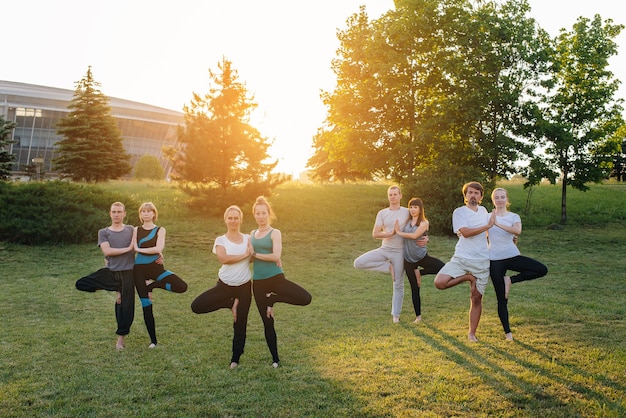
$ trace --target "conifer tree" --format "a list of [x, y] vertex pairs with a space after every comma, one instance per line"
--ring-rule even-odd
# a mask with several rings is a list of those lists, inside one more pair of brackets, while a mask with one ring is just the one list
[[76, 89], [72, 100], [68, 108], [73, 110], [66, 116], [58, 121], [57, 128], [57, 133], [65, 138], [57, 143], [59, 155], [54, 161], [55, 168], [59, 170], [62, 177], [68, 177], [75, 181], [94, 182], [99, 182], [118, 178], [129, 173], [131, 168], [129, 164], [130, 156], [124, 151], [121, 135], [108, 103], [108, 99], [100, 90], [100, 84], [95, 81], [90, 66], [86, 74], [76, 85]]
[[220, 207], [221, 202], [243, 204], [261, 194], [267, 194], [284, 180], [282, 176], [270, 172], [277, 166], [277, 161], [271, 161], [268, 152], [271, 142], [250, 124], [251, 113], [257, 106], [244, 84], [239, 81], [237, 72], [226, 58], [218, 63], [218, 72], [209, 71], [212, 83], [209, 93], [203, 96], [194, 93], [191, 104], [184, 107], [185, 115], [185, 126], [180, 128], [178, 141], [181, 146], [177, 149], [166, 149], [166, 153], [172, 162], [174, 169], [173, 179], [178, 180], [184, 191], [197, 199], [199, 207], [205, 204]]
[[12, 141], [10, 137], [12, 130], [15, 126], [13, 122], [6, 121], [2, 115], [0, 115], [0, 180], [7, 180], [10, 174], [12, 165], [15, 159], [14, 155], [10, 154], [8, 147]]

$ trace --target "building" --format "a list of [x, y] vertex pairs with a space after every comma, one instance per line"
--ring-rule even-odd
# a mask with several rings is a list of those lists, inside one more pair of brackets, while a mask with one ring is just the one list
[[[10, 145], [10, 152], [17, 158], [13, 169], [17, 173], [23, 173], [31, 166], [37, 164], [43, 173], [53, 172], [52, 160], [58, 156], [55, 145], [61, 138], [56, 132], [56, 122], [69, 113], [68, 106], [74, 96], [74, 90], [64, 89], [0, 80], [0, 113], [6, 120], [15, 122], [16, 126], [13, 133], [14, 143]], [[123, 139], [123, 144], [127, 153], [132, 157], [130, 163], [132, 167], [143, 155], [153, 155], [159, 158], [167, 175], [172, 170], [162, 151], [163, 146], [175, 146], [177, 137], [177, 127], [185, 122], [183, 113], [150, 105], [117, 98], [109, 97], [109, 104], [112, 116], [116, 119]]]

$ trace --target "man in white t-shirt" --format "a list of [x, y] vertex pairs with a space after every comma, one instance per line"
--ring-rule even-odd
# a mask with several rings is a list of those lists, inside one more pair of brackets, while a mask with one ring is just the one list
[[468, 337], [470, 341], [478, 341], [475, 335], [482, 311], [482, 298], [488, 282], [489, 274], [489, 252], [487, 238], [487, 230], [493, 226], [495, 219], [495, 213], [489, 214], [484, 206], [480, 206], [485, 191], [479, 182], [471, 182], [465, 184], [462, 189], [465, 205], [456, 209], [453, 213], [453, 230], [459, 237], [453, 257], [439, 272], [435, 278], [434, 283], [438, 289], [446, 289], [464, 282], [470, 282], [470, 295], [469, 332]]
[[393, 322], [398, 324], [404, 297], [404, 258], [403, 254], [404, 238], [395, 233], [395, 223], [399, 222], [400, 230], [406, 223], [410, 217], [408, 208], [400, 206], [402, 196], [399, 186], [389, 186], [387, 193], [390, 207], [380, 210], [377, 214], [372, 234], [373, 239], [382, 239], [381, 247], [370, 251], [358, 257], [354, 262], [354, 268], [387, 273], [391, 273], [393, 283], [392, 312]]

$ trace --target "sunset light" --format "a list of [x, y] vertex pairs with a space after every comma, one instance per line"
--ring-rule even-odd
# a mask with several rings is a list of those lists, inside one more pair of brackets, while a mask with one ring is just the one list
[[[322, 124], [326, 111], [320, 99], [320, 91], [333, 89], [335, 81], [330, 65], [339, 44], [335, 32], [346, 27], [346, 20], [363, 5], [372, 20], [394, 7], [393, 0], [323, 0], [311, 3], [276, 0], [261, 2], [248, 0], [227, 2], [183, 0], [176, 2], [137, 0], [129, 2], [64, 0], [56, 1], [35, 0], [28, 2], [10, 2], [3, 6], [3, 14], [14, 18], [4, 19], [4, 32], [12, 35], [3, 52], [5, 64], [0, 72], [0, 79], [71, 89], [90, 66], [105, 95], [146, 103], [178, 111], [191, 101], [193, 91], [203, 96], [209, 89], [209, 69], [214, 70], [223, 56], [230, 61], [258, 105], [251, 121], [263, 135], [275, 140], [269, 154], [279, 160], [278, 171], [298, 177], [312, 153], [312, 138]], [[530, 14], [554, 37], [562, 26], [570, 29], [580, 15], [591, 18], [597, 12], [605, 19], [611, 17], [618, 23], [625, 23], [614, 17], [617, 4], [607, 0], [591, 2], [561, 0], [546, 2], [532, 0]], [[626, 80], [625, 56], [619, 55], [610, 63], [617, 79]], [[622, 45], [626, 43], [626, 36], [623, 32], [616, 40]], [[623, 85], [618, 96], [626, 97]]]

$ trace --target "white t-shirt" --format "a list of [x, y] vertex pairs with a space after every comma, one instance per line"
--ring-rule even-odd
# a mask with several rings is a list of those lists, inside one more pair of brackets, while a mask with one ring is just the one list
[[[247, 282], [251, 279], [250, 262], [250, 258], [245, 258], [237, 263], [229, 264], [224, 264], [219, 268], [218, 276], [223, 283], [232, 286], [238, 286]], [[218, 237], [215, 241], [212, 252], [216, 254], [216, 246], [220, 245], [224, 247], [227, 255], [241, 255], [247, 252], [248, 245], [250, 238], [249, 234], [243, 234], [243, 239], [242, 243], [234, 243], [229, 240], [223, 235]]]
[[[460, 237], [456, 245], [454, 255], [465, 259], [482, 260], [489, 260], [489, 252], [487, 240], [487, 236], [486, 231], [471, 237]], [[462, 206], [454, 210], [453, 215], [453, 230], [456, 234], [462, 227], [472, 228], [476, 228], [487, 224], [490, 216], [485, 207], [478, 206], [476, 212], [466, 206]]]
[[[376, 216], [375, 225], [382, 226], [385, 232], [392, 232], [395, 227], [395, 221], [398, 220], [400, 228], [403, 228], [410, 216], [408, 208], [404, 207], [400, 207], [396, 210], [393, 210], [386, 208], [379, 211]], [[398, 249], [402, 250], [404, 246], [404, 238], [396, 234], [391, 237], [382, 239], [381, 247]]]
[[[496, 226], [492, 226], [489, 230], [488, 238], [489, 242], [489, 256], [490, 260], [501, 260], [514, 257], [520, 255], [520, 251], [513, 241], [514, 235]], [[497, 220], [498, 224], [511, 227], [516, 223], [521, 223], [521, 219], [517, 213], [508, 212], [504, 217], [497, 216]]]

